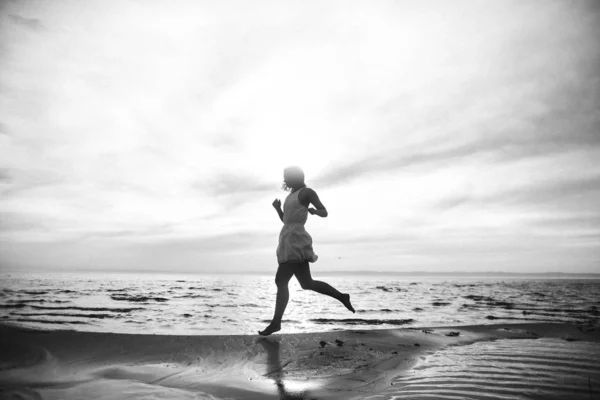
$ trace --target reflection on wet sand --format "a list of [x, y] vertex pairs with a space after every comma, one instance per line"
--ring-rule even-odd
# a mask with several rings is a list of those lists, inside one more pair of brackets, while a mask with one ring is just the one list
[[280, 338], [262, 338], [256, 341], [263, 346], [267, 353], [267, 371], [263, 376], [273, 379], [278, 391], [279, 397], [282, 400], [306, 400], [308, 395], [307, 391], [305, 390], [298, 391], [287, 388], [283, 378], [285, 375], [284, 367], [288, 364], [283, 365], [281, 364], [280, 353]]

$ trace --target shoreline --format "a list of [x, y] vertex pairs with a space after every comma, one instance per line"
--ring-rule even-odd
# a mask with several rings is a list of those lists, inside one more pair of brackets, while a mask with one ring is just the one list
[[58, 330], [39, 330], [0, 323], [0, 387], [4, 388], [3, 398], [15, 398], [74, 399], [84, 392], [95, 398], [111, 398], [126, 390], [132, 399], [152, 397], [208, 399], [212, 398], [267, 399], [289, 398], [350, 399], [376, 395], [392, 385], [394, 379], [431, 355], [451, 346], [467, 346], [474, 343], [507, 339], [558, 339], [566, 346], [573, 341], [600, 342], [600, 332], [598, 328], [581, 325], [553, 323], [518, 323], [443, 327], [383, 329], [284, 334], [276, 334], [266, 337], [251, 335], [204, 336], [102, 333]]

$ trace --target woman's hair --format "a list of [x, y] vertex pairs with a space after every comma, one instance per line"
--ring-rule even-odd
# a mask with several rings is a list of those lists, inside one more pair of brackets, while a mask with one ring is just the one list
[[295, 166], [291, 166], [284, 169], [284, 182], [282, 185], [282, 189], [287, 191], [289, 190], [296, 189], [305, 188], [306, 186], [304, 182], [304, 173], [300, 167]]

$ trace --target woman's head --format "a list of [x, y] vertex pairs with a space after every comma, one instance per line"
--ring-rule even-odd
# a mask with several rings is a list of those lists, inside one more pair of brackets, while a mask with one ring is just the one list
[[295, 166], [291, 166], [284, 169], [284, 182], [282, 185], [282, 190], [289, 190], [298, 189], [306, 187], [304, 180], [304, 173], [300, 167]]

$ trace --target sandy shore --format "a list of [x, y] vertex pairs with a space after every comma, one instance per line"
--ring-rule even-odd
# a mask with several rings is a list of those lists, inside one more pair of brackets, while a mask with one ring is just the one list
[[[516, 379], [523, 387], [514, 398], [528, 398], [527, 393], [556, 393], [557, 399], [569, 392], [573, 398], [599, 398], [600, 362], [593, 351], [599, 354], [600, 329], [568, 324], [499, 324], [494, 325], [382, 330], [362, 330], [299, 334], [278, 334], [265, 338], [257, 336], [168, 336], [33, 330], [4, 325], [0, 326], [0, 399], [300, 399], [361, 399], [416, 398], [443, 398], [442, 393], [461, 392], [455, 387], [465, 380], [462, 398], [495, 398], [489, 394], [498, 393], [497, 398], [510, 398]], [[526, 371], [541, 371], [538, 375], [512, 372], [526, 364]], [[565, 382], [566, 370], [575, 378], [581, 376], [582, 381]], [[469, 351], [448, 353], [449, 349], [469, 349]], [[536, 386], [541, 379], [547, 383], [540, 389]], [[492, 349], [485, 343], [502, 343]], [[577, 353], [582, 360], [569, 362]], [[535, 340], [536, 348], [524, 345]], [[552, 374], [556, 374], [556, 386], [552, 382]], [[502, 369], [503, 356], [508, 367]]]

